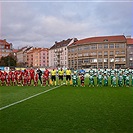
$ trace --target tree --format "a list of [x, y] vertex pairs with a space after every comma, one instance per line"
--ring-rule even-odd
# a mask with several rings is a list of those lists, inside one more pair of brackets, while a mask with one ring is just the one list
[[16, 66], [17, 60], [16, 61], [15, 57], [12, 56], [14, 55], [9, 55], [5, 57], [1, 57], [0, 61], [0, 65], [3, 66], [10, 66], [8, 67], [12, 66]]

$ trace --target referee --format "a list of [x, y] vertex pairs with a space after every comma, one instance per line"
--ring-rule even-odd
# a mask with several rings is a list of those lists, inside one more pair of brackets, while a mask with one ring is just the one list
[[64, 70], [61, 68], [58, 73], [59, 77], [59, 85], [63, 84], [63, 82]]
[[69, 81], [69, 84], [73, 84], [71, 82], [71, 70], [68, 68], [67, 67], [66, 74], [66, 85], [67, 85]]
[[52, 70], [51, 71], [51, 75], [52, 85], [54, 83], [55, 86], [56, 84], [56, 70], [54, 69]]

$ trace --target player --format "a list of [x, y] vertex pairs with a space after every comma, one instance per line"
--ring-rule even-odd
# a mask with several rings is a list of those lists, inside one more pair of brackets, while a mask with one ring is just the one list
[[125, 79], [125, 83], [126, 87], [129, 87], [130, 85], [130, 76], [128, 72]]
[[104, 82], [104, 86], [108, 86], [108, 77], [106, 73], [105, 72], [103, 78]]
[[133, 87], [133, 71], [132, 69], [131, 78], [131, 84]]
[[31, 79], [31, 84], [34, 83], [34, 78], [35, 72], [33, 68], [31, 66], [31, 69], [29, 71]]
[[31, 76], [30, 72], [28, 72], [27, 79], [27, 85], [30, 86], [31, 86]]
[[89, 71], [89, 75], [94, 76], [95, 72], [92, 68], [92, 66]]
[[97, 86], [102, 86], [102, 83], [103, 77], [101, 72], [99, 72], [99, 74], [97, 76]]
[[6, 86], [10, 86], [11, 84], [11, 73], [8, 73], [6, 77]]
[[89, 77], [89, 87], [92, 87], [90, 86], [94, 87], [94, 77], [95, 76], [91, 75]]
[[50, 73], [48, 69], [46, 68], [43, 74], [43, 85], [41, 86], [46, 86], [47, 83], [48, 85], [48, 87], [50, 83], [49, 82], [49, 75]]
[[123, 77], [121, 71], [118, 76], [118, 86], [121, 87], [123, 86]]
[[28, 72], [24, 72], [23, 79], [23, 86], [27, 86], [28, 82]]
[[38, 73], [35, 73], [34, 78], [34, 86], [37, 86], [38, 85], [38, 81], [39, 77]]
[[1, 86], [4, 86], [5, 84], [6, 77], [3, 72], [2, 74], [1, 72]]
[[22, 75], [20, 71], [17, 75], [17, 84], [18, 86], [22, 86]]
[[117, 76], [116, 75], [116, 72], [114, 68], [114, 66], [110, 71], [110, 76], [111, 82], [111, 86], [113, 86], [113, 77]]
[[118, 76], [123, 74], [123, 70], [120, 68], [122, 67], [120, 67], [117, 72]]
[[111, 86], [114, 87], [116, 87], [116, 74], [114, 74], [112, 78], [112, 82]]
[[126, 86], [126, 78], [129, 73], [129, 68], [126, 68], [123, 73], [124, 86]]
[[73, 86], [76, 87], [78, 86], [78, 77], [75, 71], [72, 77], [73, 82]]
[[85, 70], [83, 68], [79, 71], [79, 75], [85, 75]]
[[81, 77], [80, 75], [81, 86], [84, 87], [85, 87], [84, 80], [85, 80], [84, 75], [84, 73], [82, 73]]

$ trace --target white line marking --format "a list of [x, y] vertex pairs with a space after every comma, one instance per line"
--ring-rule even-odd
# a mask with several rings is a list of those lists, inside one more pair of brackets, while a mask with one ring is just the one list
[[31, 96], [21, 100], [13, 103], [0, 108], [0, 111], [7, 108], [12, 106], [23, 102], [35, 97], [48, 92], [53, 90], [62, 86], [61, 84], [60, 86], [54, 87], [48, 90], [46, 90], [44, 91]]

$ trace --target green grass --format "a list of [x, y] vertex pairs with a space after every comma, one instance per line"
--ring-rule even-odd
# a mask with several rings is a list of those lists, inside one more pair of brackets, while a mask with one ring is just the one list
[[[23, 102], [0, 111], [0, 132], [3, 133], [129, 133], [133, 132], [133, 88], [131, 87], [121, 87], [123, 88], [118, 87], [114, 88], [108, 87], [98, 87], [92, 88], [87, 86], [85, 87], [81, 87], [63, 86], [44, 94], [38, 96]], [[0, 87], [0, 107], [2, 107], [25, 98], [43, 91], [49, 89], [49, 87], [43, 88], [45, 87]]]

